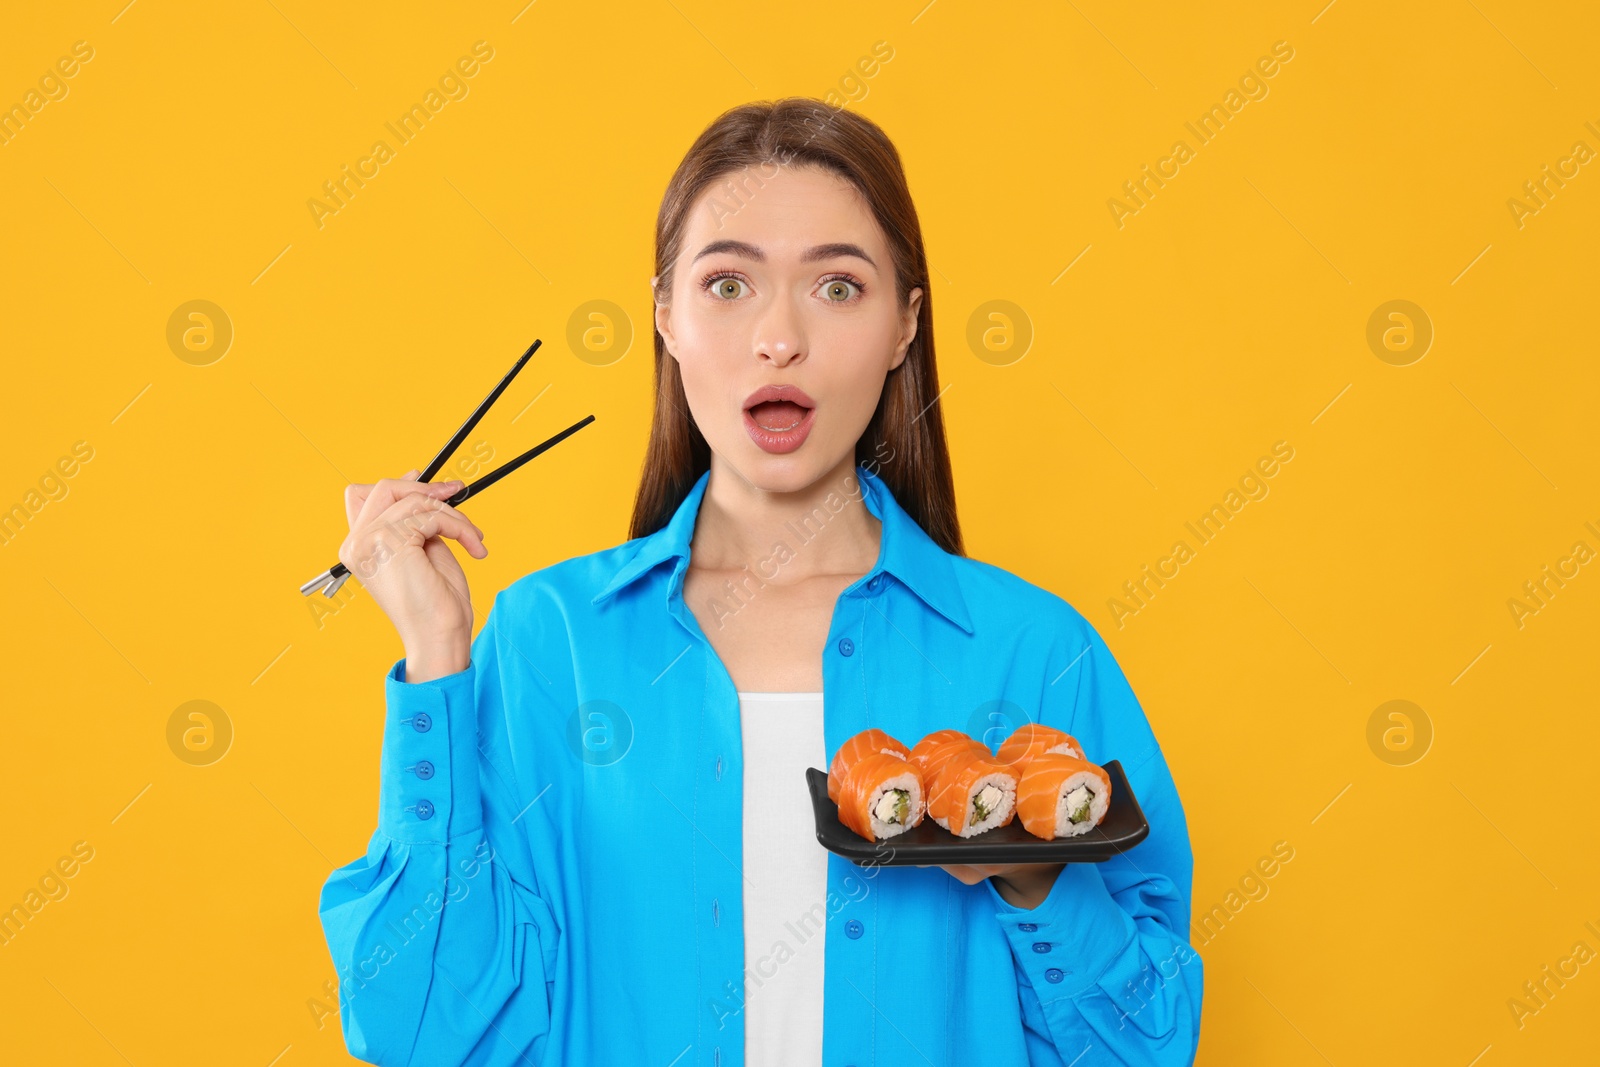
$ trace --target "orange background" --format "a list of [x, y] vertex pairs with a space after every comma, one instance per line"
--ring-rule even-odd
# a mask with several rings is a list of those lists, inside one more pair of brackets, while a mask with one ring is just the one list
[[[1064, 595], [1104, 633], [1153, 721], [1184, 798], [1196, 857], [1194, 940], [1207, 962], [1201, 1064], [1547, 1064], [1591, 1058], [1600, 1026], [1600, 967], [1574, 962], [1540, 1004], [1523, 989], [1584, 944], [1599, 952], [1600, 874], [1592, 832], [1600, 487], [1595, 461], [1594, 247], [1600, 208], [1596, 10], [1584, 5], [1305, 3], [1234, 14], [1115, 5], [789, 4], [737, 9], [696, 0], [631, 3], [622, 15], [550, 0], [456, 11], [420, 4], [372, 14], [289, 0], [240, 5], [111, 3], [18, 7], [0, 38], [0, 105], [40, 103], [0, 146], [6, 397], [0, 507], [23, 507], [0, 552], [7, 653], [8, 834], [0, 859], [0, 908], [25, 902], [43, 879], [58, 892], [0, 950], [8, 1052], [21, 1063], [347, 1063], [335, 1018], [316, 1011], [334, 977], [315, 911], [322, 879], [362, 852], [375, 823], [383, 671], [401, 652], [394, 632], [353, 580], [335, 602], [300, 597], [297, 585], [333, 561], [345, 529], [341, 487], [421, 465], [534, 336], [546, 344], [462, 456], [492, 466], [592, 411], [598, 421], [470, 508], [495, 550], [468, 568], [478, 605], [530, 569], [623, 541], [650, 404], [649, 244], [664, 182], [695, 135], [722, 109], [750, 99], [827, 94], [885, 127], [903, 153], [931, 255], [944, 404], [969, 551]], [[493, 53], [338, 211], [318, 219], [308, 205], [481, 40]], [[1293, 452], [1205, 545], [1187, 530], [1280, 442]], [[1182, 539], [1193, 555], [1131, 615], [1108, 605]], [[1123, 191], [1182, 140], [1191, 152], [1140, 205]], [[1570, 575], [1532, 614], [1509, 606], [1548, 565]], [[617, 306], [594, 350], [568, 340], [593, 300]], [[1187, 128], [1244, 80], [1223, 130], [1204, 144]], [[219, 309], [186, 343], [168, 323], [195, 299]], [[1523, 190], [1550, 165], [1569, 175], [1541, 204]], [[57, 83], [47, 77], [81, 40], [93, 54]], [[187, 710], [208, 701], [211, 733], [184, 735]], [[1279, 43], [1293, 54], [1257, 82], [1245, 77]], [[1275, 847], [1293, 859], [1252, 878]]]

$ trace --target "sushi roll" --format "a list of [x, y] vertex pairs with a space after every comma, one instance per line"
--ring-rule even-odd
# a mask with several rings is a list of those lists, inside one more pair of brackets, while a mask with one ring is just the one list
[[1100, 824], [1108, 811], [1111, 797], [1111, 779], [1103, 768], [1087, 761], [1060, 753], [1045, 753], [1033, 758], [1022, 774], [1017, 792], [1017, 812], [1025, 828], [1033, 835], [1048, 840], [1085, 834]]
[[828, 799], [838, 802], [840, 788], [846, 774], [853, 765], [865, 756], [882, 752], [892, 753], [903, 759], [909, 759], [911, 750], [902, 743], [881, 729], [870, 728], [852, 736], [841, 745], [830, 766], [827, 784]]
[[985, 747], [975, 743], [972, 749], [955, 752], [948, 757], [928, 785], [928, 815], [950, 832], [964, 838], [1010, 824], [1014, 815], [1018, 778], [1012, 770], [993, 756]]
[[896, 836], [919, 824], [926, 811], [923, 782], [920, 774], [909, 761], [892, 752], [876, 752], [865, 755], [851, 766], [840, 786], [839, 817], [841, 823], [868, 841]]
[[954, 753], [975, 750], [988, 754], [988, 748], [959, 729], [950, 728], [936, 731], [925, 736], [911, 749], [908, 758], [916, 766], [926, 782], [931, 784], [933, 778], [946, 759]]
[[1060, 753], [1082, 759], [1084, 754], [1081, 744], [1073, 736], [1055, 728], [1037, 723], [1028, 722], [1021, 725], [1001, 744], [997, 753], [997, 759], [1011, 767], [1020, 775], [1025, 772], [1028, 764], [1034, 757], [1047, 752]]

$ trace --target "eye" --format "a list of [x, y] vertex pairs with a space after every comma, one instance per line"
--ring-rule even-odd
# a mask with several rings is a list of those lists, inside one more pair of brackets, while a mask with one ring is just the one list
[[851, 303], [861, 298], [865, 291], [865, 286], [860, 282], [847, 276], [835, 276], [823, 280], [823, 294], [827, 301], [842, 304]]
[[724, 272], [711, 275], [701, 281], [702, 288], [712, 292], [718, 300], [732, 300], [740, 296], [746, 287], [746, 283], [736, 275]]

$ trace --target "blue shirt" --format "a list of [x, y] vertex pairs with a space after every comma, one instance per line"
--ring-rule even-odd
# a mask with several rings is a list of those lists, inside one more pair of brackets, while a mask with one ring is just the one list
[[[332, 873], [321, 892], [320, 917], [339, 976], [342, 1031], [351, 1054], [374, 1064], [741, 1066], [744, 993], [762, 976], [743, 972], [741, 736], [736, 688], [681, 594], [706, 472], [661, 531], [531, 572], [496, 595], [465, 671], [422, 683], [403, 683], [404, 659], [387, 673], [377, 826], [365, 855]], [[937, 728], [958, 727], [994, 745], [1022, 721], [1038, 721], [1075, 734], [1095, 762], [1119, 759], [1151, 825], [1147, 840], [1109, 862], [1068, 864], [1037, 909], [1010, 906], [987, 879], [970, 887], [938, 867], [859, 865], [829, 852], [826, 895], [811, 916], [824, 940], [824, 1067], [954, 1067], [1089, 1064], [1189, 1065], [1195, 1057], [1202, 1001], [1202, 960], [1188, 943], [1192, 865], [1185, 815], [1161, 749], [1129, 684], [1097, 631], [1065, 600], [996, 566], [946, 552], [915, 523], [872, 470], [859, 464], [851, 488], [882, 523], [879, 560], [837, 598], [822, 661], [825, 746], [810, 754], [820, 769], [850, 735], [875, 726], [910, 744]], [[849, 498], [836, 494], [795, 533], [812, 538]], [[753, 572], [742, 595], [753, 595], [786, 555]]]

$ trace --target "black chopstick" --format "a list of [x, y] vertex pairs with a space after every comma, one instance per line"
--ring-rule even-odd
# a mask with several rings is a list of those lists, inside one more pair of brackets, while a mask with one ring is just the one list
[[[543, 342], [536, 339], [421, 473], [417, 482], [426, 483], [433, 477], [481, 420]], [[481, 478], [465, 486], [444, 502], [455, 506], [478, 494], [531, 460], [595, 420], [595, 416], [591, 414], [576, 423], [530, 449]], [[326, 587], [330, 596], [351, 573], [340, 561], [300, 587], [303, 595], [309, 595]]]
[[573, 434], [596, 419], [590, 414], [571, 426], [525, 452], [476, 481], [469, 484], [445, 501], [452, 506], [458, 505], [484, 490], [529, 461]]
[[536, 339], [462, 425], [423, 471], [419, 474], [418, 483], [427, 483], [455, 451], [505, 390], [542, 343], [541, 339]]

